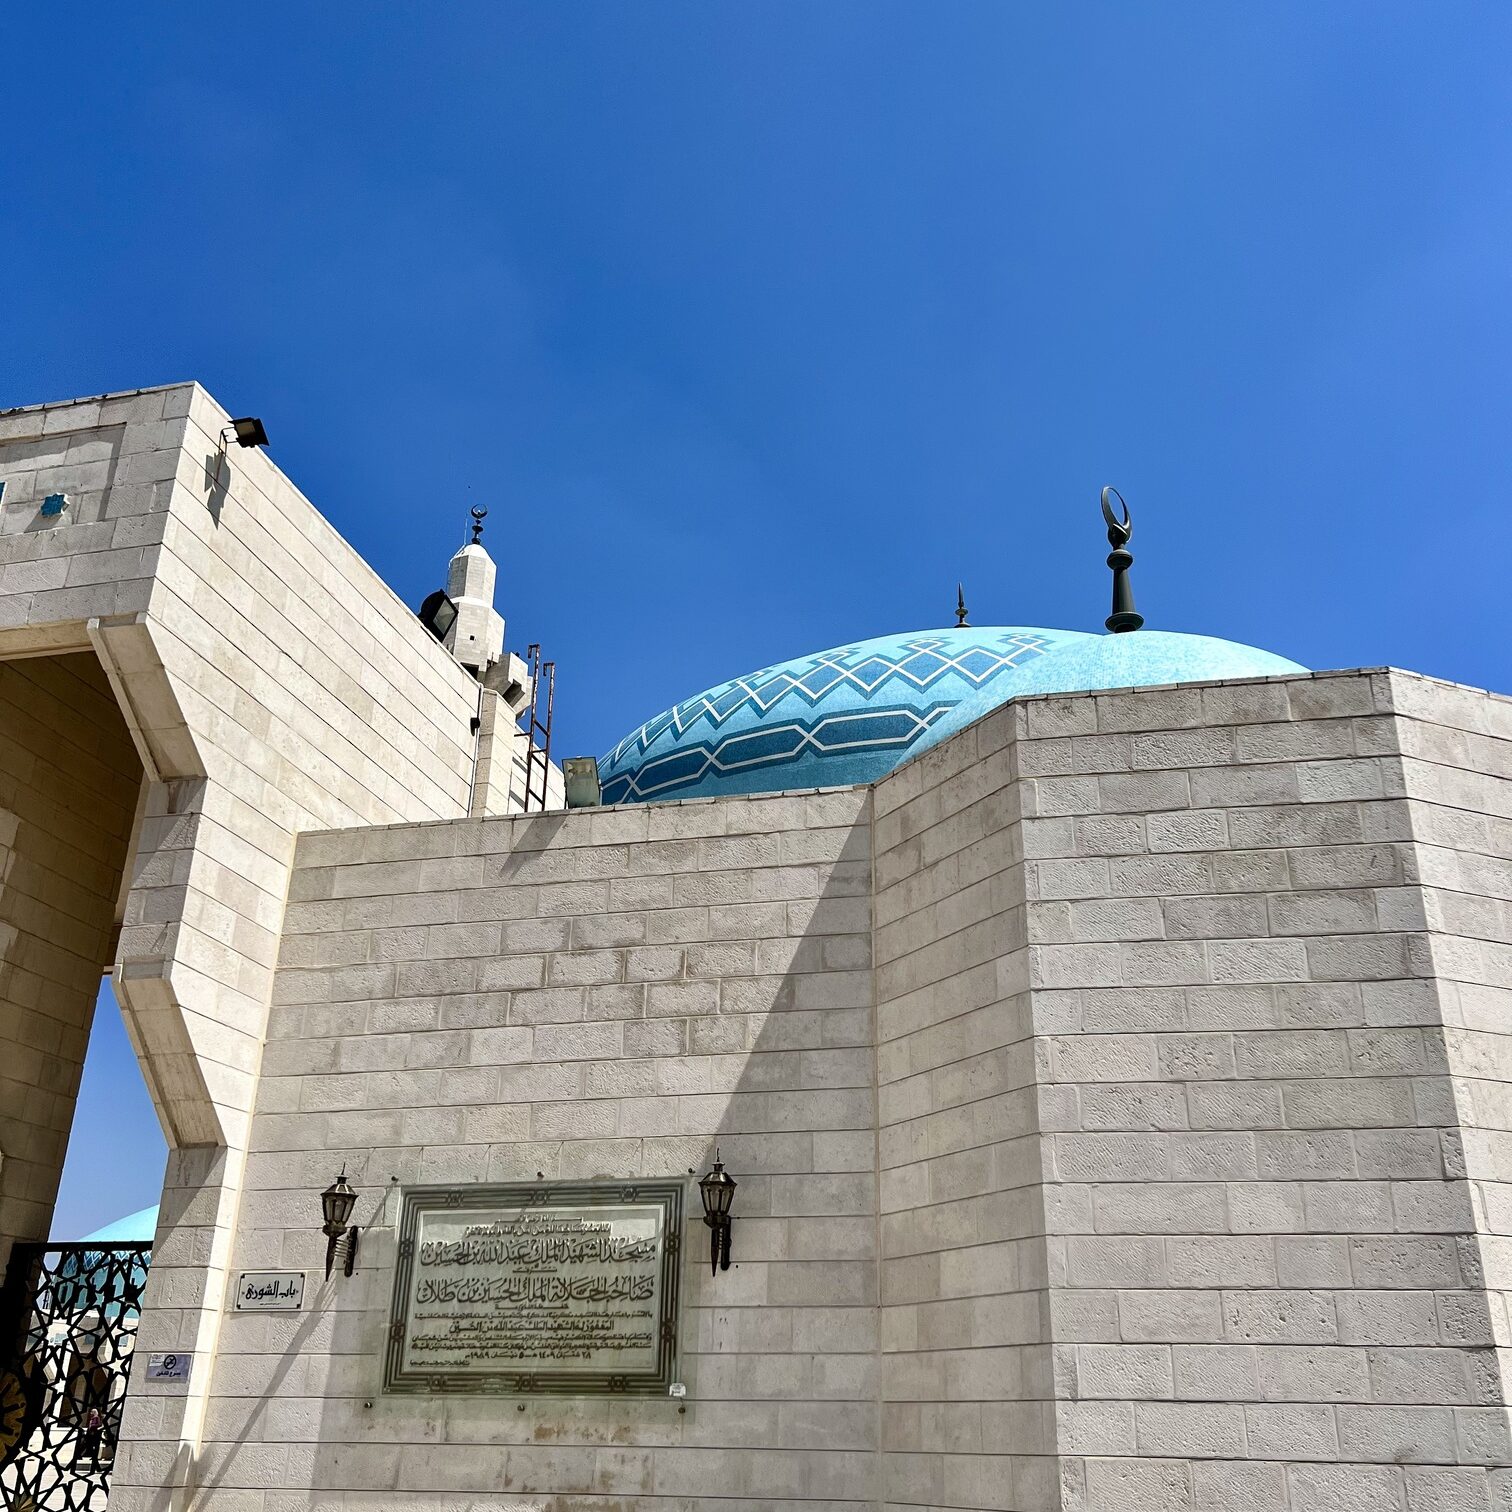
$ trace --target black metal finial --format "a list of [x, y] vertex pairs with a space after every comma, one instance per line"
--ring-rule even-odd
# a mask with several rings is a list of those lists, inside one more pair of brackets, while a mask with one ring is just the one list
[[[1127, 577], [1134, 558], [1126, 548], [1132, 533], [1131, 517], [1127, 505], [1116, 488], [1109, 486], [1102, 489], [1101, 507], [1106, 524], [1109, 544], [1112, 548], [1106, 563], [1113, 572], [1112, 611], [1105, 621], [1106, 628], [1113, 633], [1135, 631], [1142, 627], [1144, 619], [1135, 609], [1132, 589]], [[1121, 522], [1112, 507], [1109, 499], [1116, 499], [1122, 512]]]
[[480, 544], [483, 527], [483, 522], [488, 512], [487, 507], [473, 506], [470, 511], [473, 521], [472, 528], [472, 544]]
[[957, 620], [957, 628], [969, 628], [969, 622], [967, 617], [968, 611], [965, 603], [962, 585], [958, 582], [957, 606], [955, 611]]

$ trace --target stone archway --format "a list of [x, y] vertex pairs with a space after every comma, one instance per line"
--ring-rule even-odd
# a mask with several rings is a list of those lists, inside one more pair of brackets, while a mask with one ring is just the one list
[[125, 874], [137, 824], [144, 772], [112, 690], [96, 655], [86, 652], [0, 661], [0, 1142], [9, 1154], [0, 1169], [0, 1263], [14, 1240], [46, 1239], [100, 983], [115, 953]]

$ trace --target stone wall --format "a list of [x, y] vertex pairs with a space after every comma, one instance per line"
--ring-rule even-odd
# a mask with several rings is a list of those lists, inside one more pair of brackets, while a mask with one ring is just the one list
[[[167, 484], [152, 454], [172, 443], [169, 416], [181, 421], [188, 408], [188, 388], [29, 408], [0, 414], [0, 657], [50, 650], [79, 651], [89, 647], [83, 623], [93, 614], [131, 614], [145, 609], [150, 590], [151, 558], [160, 537], [160, 523], [148, 518], [166, 507]], [[70, 501], [60, 515], [43, 515], [45, 499], [60, 492]]]
[[1035, 1058], [1025, 927], [1023, 833], [1007, 711], [992, 716], [876, 785], [876, 951], [881, 1201], [882, 1397], [887, 1507], [1048, 1509], [1057, 1506]]
[[[194, 384], [134, 394], [6, 412], [0, 424], [0, 657], [57, 649], [98, 652], [152, 782], [121, 942], [120, 997], [148, 1061], [146, 1069], [174, 1144], [237, 1144], [248, 1114], [294, 833], [303, 828], [465, 814], [471, 775], [477, 688], [260, 450], [220, 449], [225, 412]], [[68, 496], [61, 515], [40, 513], [49, 492]]]
[[[1464, 1235], [1455, 1241], [1462, 1274], [1484, 1299], [1434, 1319], [1444, 1340], [1469, 1350], [1470, 1380], [1456, 1401], [1482, 1410], [1458, 1413], [1455, 1425], [1463, 1457], [1496, 1466], [1512, 1461], [1504, 1414], [1512, 1379], [1512, 1311], [1507, 1304], [1512, 1285], [1512, 748], [1512, 701], [1393, 670], [1388, 674], [1426, 929], [1426, 954], [1434, 979], [1456, 1130], [1444, 1134], [1445, 1173], [1455, 1184], [1443, 1194], [1442, 1210]], [[1512, 1496], [1512, 1476], [1505, 1473], [1492, 1481], [1502, 1498]], [[1451, 1357], [1439, 1364], [1452, 1391], [1459, 1378]], [[1423, 1318], [1416, 1338], [1426, 1346], [1436, 1342]], [[1474, 1487], [1465, 1473], [1467, 1499]]]
[[479, 754], [469, 812], [470, 817], [556, 810], [565, 808], [565, 786], [562, 768], [554, 762], [543, 762], [539, 750], [533, 757], [530, 735], [511, 714], [509, 707], [498, 694], [485, 690], [480, 707]]
[[[1396, 672], [1028, 700], [994, 715], [877, 786], [877, 938], [886, 1494], [889, 1507], [1238, 1508], [1298, 1512], [1353, 1506], [1484, 1508], [1508, 1490], [1504, 1294], [1508, 1273], [1506, 984], [1512, 959], [1509, 702]], [[969, 1266], [986, 1237], [1009, 1239], [990, 1268]]]
[[[411, 1508], [528, 1504], [651, 1512], [717, 1504], [725, 1512], [828, 1512], [874, 1506], [877, 1493], [875, 1175], [870, 928], [870, 795], [863, 790], [307, 835], [299, 843], [231, 1268], [296, 1267], [313, 1271], [308, 1311], [296, 1317], [226, 1316], [194, 1478], [213, 1506]], [[710, 1279], [704, 1226], [689, 1219], [683, 1345], [688, 1401], [534, 1400], [386, 1398], [377, 1391], [392, 1277], [390, 1178], [409, 1183], [703, 1173], [717, 1145], [738, 1182], [733, 1269]], [[362, 1196], [359, 1273], [319, 1288], [318, 1195], [343, 1161]], [[171, 1446], [133, 1443], [112, 1507], [155, 1505], [147, 1488], [169, 1473]]]
[[[91, 649], [101, 660], [149, 781], [125, 902], [114, 986], [172, 1148], [141, 1344], [148, 1349], [213, 1351], [295, 837], [303, 829], [466, 815], [473, 784], [478, 687], [263, 452], [220, 444], [227, 413], [195, 384], [0, 413], [0, 658]], [[170, 1446], [175, 1464], [193, 1457], [202, 1398], [198, 1379], [187, 1394], [128, 1418], [125, 1433]], [[61, 515], [40, 512], [49, 492], [69, 496]]]
[[143, 773], [100, 667], [88, 654], [39, 657], [0, 665], [0, 1030], [6, 1049], [0, 1057], [0, 1273], [14, 1239], [47, 1239], [95, 1003], [110, 955], [126, 857]]
[[[1430, 777], [1398, 754], [1404, 741], [1445, 745], [1397, 714], [1398, 675], [1355, 673], [1230, 686], [1193, 687], [1035, 701], [1013, 709], [1026, 832], [1029, 951], [1039, 1058], [1058, 1447], [1065, 1505], [1092, 1512], [1181, 1507], [1306, 1512], [1337, 1508], [1486, 1508], [1509, 1452], [1505, 1396], [1493, 1345], [1506, 1337], [1498, 1299], [1483, 1290], [1487, 1253], [1503, 1242], [1486, 1232], [1485, 1199], [1466, 1180], [1464, 1145], [1485, 1150], [1492, 1178], [1497, 1137], [1472, 1137], [1467, 1102], [1488, 1131], [1499, 1122], [1506, 1064], [1472, 1034], [1450, 1033], [1461, 1074], [1451, 1079], [1445, 1027], [1464, 1011], [1445, 975], [1483, 983], [1487, 961], [1441, 933], [1451, 911], [1460, 930], [1503, 917], [1500, 904], [1425, 908], [1424, 874], [1434, 866], [1414, 831], [1426, 817], [1410, 788], [1461, 807], [1441, 820], [1483, 858], [1497, 805], [1484, 778]], [[1467, 1095], [1472, 1074], [1491, 1080], [1491, 1096]], [[1477, 695], [1478, 719], [1497, 702]]]
[[[305, 835], [292, 885], [232, 1267], [320, 1269], [317, 1194], [345, 1160], [363, 1194], [363, 1264], [294, 1320], [229, 1316], [210, 1381], [203, 1453], [188, 1479], [220, 1504], [253, 1511], [544, 1503], [551, 1511], [883, 1507], [924, 1512], [1487, 1510], [1504, 1497], [1507, 1228], [1503, 1006], [1508, 928], [1507, 702], [1390, 672], [1033, 699], [1005, 708], [868, 790]], [[690, 1233], [686, 1403], [415, 1401], [377, 1391], [391, 1275], [391, 1177], [404, 1183], [701, 1172], [717, 1143], [740, 1181], [735, 1270], [709, 1281]], [[169, 1471], [167, 1442], [130, 1449], [128, 1508]]]

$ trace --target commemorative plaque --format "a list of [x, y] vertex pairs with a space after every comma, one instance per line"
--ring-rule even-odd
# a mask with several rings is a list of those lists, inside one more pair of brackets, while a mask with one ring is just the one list
[[386, 1393], [666, 1395], [677, 1379], [680, 1259], [684, 1188], [679, 1180], [636, 1182], [550, 1182], [406, 1188], [402, 1194], [393, 1300], [384, 1375]]

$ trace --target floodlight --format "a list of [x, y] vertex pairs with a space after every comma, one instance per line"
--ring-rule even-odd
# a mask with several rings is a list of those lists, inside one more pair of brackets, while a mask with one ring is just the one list
[[222, 431], [222, 445], [230, 434], [241, 447], [265, 447], [270, 443], [261, 419], [255, 417], [234, 418]]
[[601, 789], [596, 759], [592, 757], [565, 758], [563, 765], [566, 804], [569, 809], [595, 807], [601, 804]]
[[417, 614], [423, 624], [437, 640], [443, 642], [455, 623], [458, 612], [456, 604], [444, 590], [436, 590], [426, 597]]

